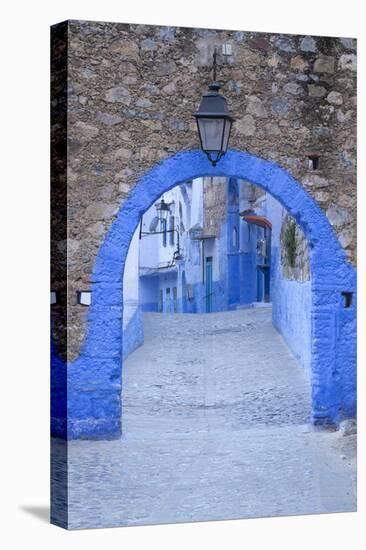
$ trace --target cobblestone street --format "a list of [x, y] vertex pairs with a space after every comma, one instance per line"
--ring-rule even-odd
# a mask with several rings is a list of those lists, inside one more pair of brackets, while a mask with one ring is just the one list
[[[264, 307], [203, 315], [181, 315], [144, 314], [145, 343], [128, 358], [124, 365], [123, 378], [122, 423], [123, 439], [114, 441], [73, 441], [68, 444], [69, 478], [69, 528], [99, 527], [333, 512], [352, 511], [356, 509], [354, 440], [339, 433], [312, 428], [310, 424], [310, 385], [305, 375], [271, 323], [271, 308]], [[61, 443], [53, 442], [54, 452]]]

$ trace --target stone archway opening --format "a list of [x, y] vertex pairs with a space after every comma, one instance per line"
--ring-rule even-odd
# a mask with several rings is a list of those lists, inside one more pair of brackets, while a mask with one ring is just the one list
[[[226, 437], [235, 432], [267, 426], [295, 426], [309, 424], [311, 411], [309, 375], [310, 335], [310, 277], [300, 280], [302, 254], [300, 237], [296, 266], [288, 268], [287, 255], [281, 258], [281, 230], [286, 212], [276, 200], [259, 188], [243, 180], [223, 177], [203, 177], [180, 184], [167, 191], [145, 212], [130, 244], [124, 271], [123, 286], [124, 310], [123, 314], [122, 431], [124, 440], [152, 438], [165, 441], [183, 435], [191, 439], [225, 430]], [[289, 272], [283, 275], [282, 261]]]
[[355, 290], [355, 274], [324, 213], [312, 198], [290, 174], [275, 164], [246, 153], [230, 150], [216, 167], [212, 167], [201, 151], [185, 151], [163, 161], [151, 169], [139, 180], [120, 210], [99, 252], [92, 277], [92, 303], [88, 319], [89, 328], [81, 354], [69, 367], [68, 392], [69, 411], [68, 422], [68, 438], [115, 438], [121, 435], [121, 394], [123, 346], [121, 331], [121, 321], [123, 313], [123, 278], [128, 251], [142, 215], [163, 193], [184, 182], [205, 176], [219, 176], [242, 179], [260, 187], [280, 202], [302, 229], [309, 246], [309, 259], [311, 267], [311, 388], [312, 418], [314, 423], [334, 424], [343, 418], [355, 415], [355, 300], [344, 299], [345, 294], [354, 296]]

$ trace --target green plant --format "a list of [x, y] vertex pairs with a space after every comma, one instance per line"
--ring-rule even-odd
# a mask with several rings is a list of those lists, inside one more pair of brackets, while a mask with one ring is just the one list
[[284, 234], [283, 243], [285, 250], [288, 263], [291, 268], [295, 267], [295, 263], [297, 252], [296, 224], [294, 220], [290, 220], [288, 225], [285, 230]]

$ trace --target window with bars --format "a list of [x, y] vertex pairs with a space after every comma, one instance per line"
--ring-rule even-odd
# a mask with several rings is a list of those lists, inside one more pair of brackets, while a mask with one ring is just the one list
[[167, 245], [167, 223], [165, 219], [162, 219], [161, 222], [162, 239], [162, 243], [165, 248]]
[[170, 245], [174, 246], [175, 242], [175, 232], [172, 230], [174, 230], [175, 222], [175, 218], [174, 216], [170, 216], [169, 223], [169, 231], [170, 229], [169, 238]]

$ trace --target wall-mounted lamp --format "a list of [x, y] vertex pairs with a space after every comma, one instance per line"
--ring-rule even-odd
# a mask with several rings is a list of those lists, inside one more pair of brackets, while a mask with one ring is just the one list
[[184, 259], [184, 257], [180, 250], [180, 248], [179, 248], [174, 252], [173, 256], [173, 260], [176, 261], [180, 261]]
[[213, 56], [213, 76], [214, 82], [209, 85], [209, 93], [203, 94], [198, 111], [193, 114], [196, 119], [201, 147], [214, 167], [221, 158], [227, 151], [232, 124], [234, 120], [231, 116], [228, 107], [226, 98], [218, 92], [221, 86], [216, 80], [216, 61], [217, 53], [215, 48]]
[[163, 198], [159, 202], [155, 204], [155, 207], [157, 211], [158, 217], [160, 221], [166, 220], [168, 215], [169, 209], [169, 205], [165, 202]]
[[84, 291], [77, 291], [77, 304], [85, 306], [90, 306], [91, 304], [91, 291], [87, 291], [83, 290]]

